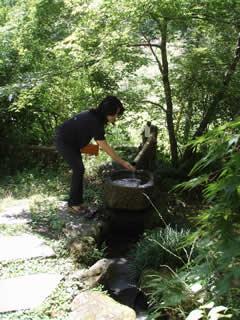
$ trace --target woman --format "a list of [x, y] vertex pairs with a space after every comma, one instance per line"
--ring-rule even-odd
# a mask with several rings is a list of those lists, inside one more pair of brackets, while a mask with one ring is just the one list
[[117, 117], [123, 114], [124, 108], [120, 100], [113, 96], [108, 96], [101, 102], [97, 108], [84, 111], [63, 123], [57, 130], [56, 139], [56, 146], [59, 153], [61, 154], [72, 170], [72, 176], [70, 192], [68, 203], [69, 211], [75, 213], [81, 214], [85, 213], [87, 209], [83, 203], [83, 185], [84, 167], [80, 150], [88, 144], [94, 138], [99, 147], [107, 153], [110, 157], [124, 168], [128, 170], [134, 171], [135, 169], [130, 163], [122, 159], [107, 142], [105, 138], [105, 132], [104, 128], [107, 123], [115, 123]]

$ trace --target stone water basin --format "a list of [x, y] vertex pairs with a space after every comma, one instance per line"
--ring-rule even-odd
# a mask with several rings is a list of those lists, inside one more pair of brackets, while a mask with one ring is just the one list
[[150, 197], [152, 193], [154, 185], [153, 176], [151, 172], [144, 170], [138, 170], [133, 173], [133, 172], [126, 170], [118, 170], [109, 174], [105, 180], [104, 185], [104, 192], [105, 202], [107, 206], [112, 209], [139, 210], [144, 210], [150, 206], [150, 202], [144, 194]]

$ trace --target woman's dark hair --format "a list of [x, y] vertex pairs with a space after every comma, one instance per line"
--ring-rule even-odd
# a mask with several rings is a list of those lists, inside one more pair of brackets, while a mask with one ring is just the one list
[[119, 114], [117, 115], [122, 115], [125, 109], [124, 108], [121, 102], [117, 97], [113, 96], [107, 96], [107, 97], [103, 99], [101, 103], [99, 104], [97, 108], [93, 109], [90, 110], [90, 111], [95, 113], [104, 123], [107, 123], [107, 116], [111, 116], [116, 114], [117, 113]]

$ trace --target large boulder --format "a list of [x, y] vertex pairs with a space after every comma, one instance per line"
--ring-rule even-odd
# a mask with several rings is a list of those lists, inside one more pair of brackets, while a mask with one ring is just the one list
[[136, 320], [136, 314], [134, 310], [115, 301], [108, 296], [100, 292], [94, 291], [85, 291], [76, 296], [71, 305], [72, 312], [69, 317], [69, 320], [130, 320]]
[[109, 266], [112, 262], [112, 259], [108, 259], [104, 258], [98, 261], [88, 269], [83, 269], [79, 270], [72, 275], [72, 278], [79, 281], [79, 283], [81, 283], [83, 287], [88, 289], [93, 288], [101, 283], [100, 282], [100, 281], [104, 276], [107, 271]]

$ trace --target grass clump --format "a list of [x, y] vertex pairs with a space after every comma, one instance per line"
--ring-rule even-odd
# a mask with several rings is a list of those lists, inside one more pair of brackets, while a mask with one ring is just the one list
[[175, 230], [169, 226], [164, 229], [161, 228], [153, 230], [144, 233], [143, 237], [136, 245], [130, 253], [132, 264], [136, 270], [137, 274], [141, 274], [142, 271], [147, 268], [158, 270], [159, 266], [163, 264], [166, 264], [171, 267], [174, 268], [178, 267], [182, 265], [188, 260], [188, 256], [190, 253], [190, 249], [184, 247], [184, 243], [189, 235], [189, 231], [181, 229], [180, 231]]
[[[187, 244], [187, 240], [190, 235], [190, 231], [183, 229], [177, 230], [167, 225], [166, 228], [159, 228], [147, 231], [133, 249], [130, 253], [131, 271], [135, 273], [139, 279], [140, 285], [147, 296], [148, 302], [150, 309], [149, 319], [157, 319], [161, 316], [170, 316], [170, 319], [186, 319], [184, 318], [174, 318], [175, 315], [179, 316], [182, 312], [180, 309], [185, 305], [190, 305], [190, 310], [194, 306], [193, 299], [193, 295], [190, 288], [190, 284], [197, 280], [187, 279], [187, 272], [180, 272], [181, 268], [185, 268], [193, 254], [193, 247]], [[171, 308], [176, 311], [170, 312]]]

